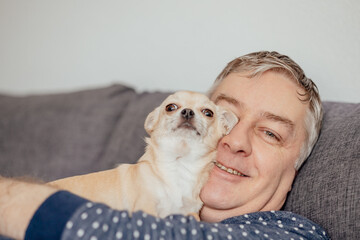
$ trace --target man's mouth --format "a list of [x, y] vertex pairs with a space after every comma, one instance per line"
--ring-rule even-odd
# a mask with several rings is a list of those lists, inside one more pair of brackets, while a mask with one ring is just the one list
[[234, 169], [226, 167], [220, 163], [218, 162], [213, 163], [215, 164], [215, 166], [219, 168], [219, 169], [231, 174], [243, 177], [247, 177], [249, 176], [245, 175], [238, 171]]

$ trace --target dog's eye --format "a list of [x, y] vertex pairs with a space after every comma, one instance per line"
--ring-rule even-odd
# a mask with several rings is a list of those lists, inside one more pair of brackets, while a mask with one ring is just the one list
[[165, 107], [166, 111], [170, 112], [175, 110], [179, 108], [178, 107], [176, 104], [169, 104]]
[[214, 114], [213, 113], [210, 109], [203, 109], [202, 112], [205, 116], [209, 117], [213, 117]]

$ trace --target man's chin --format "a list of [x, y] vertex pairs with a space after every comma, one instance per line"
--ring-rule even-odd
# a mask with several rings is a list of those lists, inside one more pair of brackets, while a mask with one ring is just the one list
[[204, 207], [210, 210], [223, 211], [225, 211], [237, 208], [238, 206], [237, 202], [238, 202], [236, 198], [232, 196], [231, 192], [227, 191], [224, 191], [224, 188], [220, 188], [214, 189], [214, 186], [209, 187], [209, 188], [205, 186], [202, 190], [200, 194], [200, 198], [204, 204]]
[[232, 207], [235, 207], [235, 202], [239, 201], [239, 194], [237, 194], [235, 190], [233, 185], [226, 182], [222, 182], [218, 181], [218, 179], [210, 177], [208, 181], [202, 189], [200, 193], [200, 199], [208, 206], [215, 209], [228, 209]]

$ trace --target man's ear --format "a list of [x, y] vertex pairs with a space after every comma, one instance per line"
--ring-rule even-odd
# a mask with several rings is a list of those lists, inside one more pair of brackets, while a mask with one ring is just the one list
[[219, 123], [220, 123], [223, 130], [224, 135], [225, 135], [229, 134], [233, 127], [237, 124], [239, 120], [235, 114], [231, 111], [223, 107], [219, 106], [217, 106], [219, 110], [220, 114]]
[[160, 107], [156, 107], [152, 112], [148, 114], [147, 118], [146, 118], [144, 126], [146, 131], [150, 136], [151, 134], [155, 128], [156, 125], [158, 121], [160, 112]]

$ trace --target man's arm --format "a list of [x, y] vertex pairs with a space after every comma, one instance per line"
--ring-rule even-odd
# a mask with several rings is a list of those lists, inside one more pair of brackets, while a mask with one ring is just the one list
[[105, 205], [91, 202], [65, 191], [60, 191], [45, 185], [26, 183], [8, 179], [0, 178], [0, 234], [19, 239], [25, 238], [30, 239], [103, 239], [107, 238], [118, 239], [126, 238], [143, 239], [228, 239], [255, 238], [266, 239], [271, 238], [276, 239], [280, 238], [329, 239], [324, 230], [314, 223], [300, 216], [286, 212], [259, 212], [228, 219], [220, 223], [197, 222], [194, 217], [190, 216], [175, 215], [162, 219], [140, 212], [136, 212], [129, 215], [127, 211], [119, 211], [111, 209]]
[[[258, 212], [227, 219], [220, 223], [214, 223], [198, 222], [193, 216], [174, 215], [164, 218], [158, 218], [140, 211], [129, 214], [127, 211], [119, 211], [112, 209], [105, 205], [88, 201], [65, 191], [56, 193], [48, 198], [41, 206], [35, 214], [31, 221], [26, 233], [26, 238], [39, 240], [46, 239], [92, 240], [99, 239], [192, 239], [287, 239], [320, 239], [324, 240], [328, 238], [325, 232], [321, 227], [305, 218], [292, 213], [279, 211], [267, 212]], [[48, 234], [44, 234], [44, 229], [48, 229]], [[77, 206], [73, 207], [75, 201]], [[69, 208], [69, 212], [64, 210]], [[48, 224], [53, 222], [58, 224]]]
[[54, 188], [44, 185], [23, 182], [16, 180], [4, 178], [0, 177], [0, 235], [8, 236], [17, 239], [23, 239], [25, 235], [25, 232], [30, 221], [36, 211], [39, 207], [47, 198], [58, 190]]
[[65, 240], [120, 239], [164, 239], [168, 240], [175, 239], [202, 239], [206, 240], [219, 239], [296, 239], [327, 240], [329, 239], [325, 231], [318, 225], [302, 217], [292, 213], [279, 211], [267, 212], [258, 212], [231, 218], [219, 223], [198, 222], [193, 216], [171, 215], [165, 218], [157, 218], [140, 211], [135, 212], [130, 215], [125, 211], [115, 211], [102, 204], [95, 204], [88, 202], [77, 209], [68, 221], [61, 235], [61, 239]]

